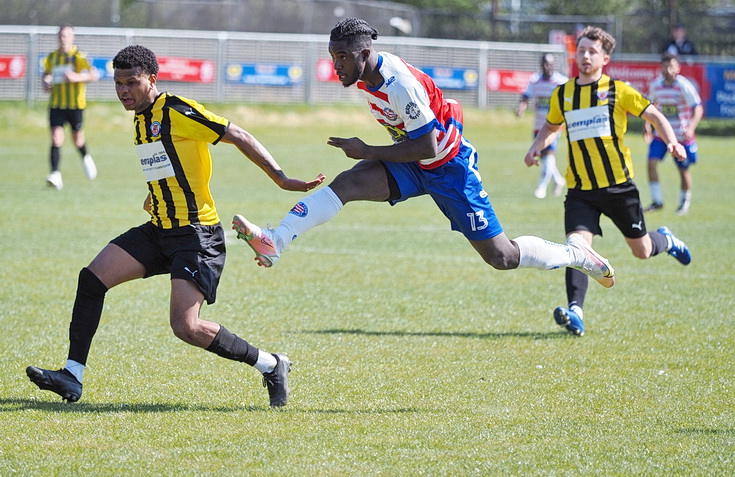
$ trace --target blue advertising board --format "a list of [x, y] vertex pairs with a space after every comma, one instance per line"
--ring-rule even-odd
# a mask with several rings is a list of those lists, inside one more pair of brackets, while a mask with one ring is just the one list
[[287, 65], [256, 63], [228, 63], [225, 68], [225, 81], [229, 83], [235, 83], [251, 85], [278, 86], [292, 86], [299, 85], [303, 80], [303, 67], [299, 65]]
[[434, 67], [421, 67], [420, 69], [430, 76], [439, 88], [443, 89], [464, 90], [477, 88], [479, 77], [478, 71], [474, 69], [462, 68]]
[[709, 83], [710, 89], [709, 100], [705, 103], [706, 117], [735, 118], [735, 64], [723, 65], [715, 64], [711, 64], [706, 66], [706, 77]]

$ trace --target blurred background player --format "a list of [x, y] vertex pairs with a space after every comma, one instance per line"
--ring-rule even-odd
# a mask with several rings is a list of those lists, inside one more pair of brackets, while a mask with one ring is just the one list
[[[522, 96], [516, 109], [516, 115], [521, 117], [527, 109], [529, 100], [533, 99], [535, 112], [534, 127], [534, 137], [544, 125], [549, 108], [549, 100], [554, 89], [560, 84], [567, 82], [569, 78], [562, 74], [555, 71], [555, 63], [554, 56], [548, 52], [541, 56], [541, 71], [533, 74], [530, 79], [527, 89]], [[566, 183], [564, 178], [559, 171], [556, 164], [555, 152], [557, 148], [558, 137], [541, 153], [539, 181], [534, 191], [535, 198], [544, 199], [547, 194], [547, 188], [552, 179], [555, 185], [554, 190], [554, 196], [558, 196], [562, 193]]]
[[[647, 259], [666, 251], [684, 265], [688, 265], [692, 258], [687, 245], [674, 236], [666, 226], [654, 231], [647, 230], [638, 189], [633, 181], [634, 171], [631, 152], [624, 142], [628, 114], [638, 116], [654, 125], [665, 142], [667, 151], [679, 158], [685, 157], [686, 152], [663, 114], [639, 92], [625, 82], [612, 79], [603, 73], [603, 67], [608, 64], [615, 45], [615, 39], [603, 29], [587, 26], [577, 37], [576, 59], [579, 72], [578, 76], [559, 86], [552, 96], [546, 121], [523, 160], [530, 168], [565, 125], [569, 148], [569, 162], [566, 175], [569, 187], [564, 205], [564, 225], [567, 236], [580, 235], [591, 244], [595, 235], [603, 235], [600, 219], [604, 213], [621, 232], [634, 256], [641, 259]], [[568, 267], [566, 274], [567, 308], [559, 306], [553, 312], [554, 320], [574, 335], [584, 335], [583, 307], [588, 285], [588, 276]]]
[[45, 58], [42, 82], [44, 90], [51, 93], [49, 103], [49, 117], [51, 136], [50, 162], [51, 172], [47, 177], [47, 183], [60, 191], [63, 187], [62, 175], [59, 169], [60, 151], [65, 139], [64, 126], [69, 122], [73, 140], [81, 156], [85, 173], [90, 180], [94, 180], [98, 174], [94, 160], [87, 150], [85, 135], [83, 129], [83, 112], [86, 107], [86, 83], [98, 80], [97, 71], [91, 66], [84, 53], [80, 52], [74, 42], [75, 36], [73, 26], [66, 24], [59, 27], [58, 38], [59, 47]]
[[[680, 74], [680, 62], [676, 56], [665, 54], [661, 61], [662, 74], [653, 80], [649, 87], [648, 97], [665, 115], [675, 132], [677, 139], [686, 149], [686, 158], [676, 160], [681, 179], [679, 205], [676, 214], [683, 215], [688, 212], [691, 201], [692, 178], [690, 166], [696, 163], [698, 150], [695, 135], [696, 129], [704, 114], [704, 110], [700, 96], [692, 82]], [[657, 131], [653, 131], [649, 123], [645, 123], [645, 138], [649, 142], [648, 165], [648, 176], [652, 201], [645, 211], [650, 212], [663, 208], [663, 195], [656, 166], [666, 156], [667, 148]]]

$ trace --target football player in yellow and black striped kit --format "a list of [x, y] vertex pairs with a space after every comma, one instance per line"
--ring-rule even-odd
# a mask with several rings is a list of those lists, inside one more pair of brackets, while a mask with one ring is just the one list
[[134, 145], [149, 188], [143, 208], [152, 216], [150, 221], [115, 238], [80, 272], [69, 332], [70, 343], [67, 364], [57, 372], [29, 365], [26, 371], [29, 378], [42, 389], [51, 390], [69, 402], [81, 398], [83, 374], [92, 340], [100, 321], [105, 294], [111, 288], [126, 281], [168, 273], [171, 279], [170, 324], [176, 336], [189, 344], [203, 348], [220, 356], [249, 364], [261, 372], [273, 407], [286, 405], [288, 395], [288, 376], [290, 361], [286, 355], [265, 353], [216, 323], [201, 319], [199, 313], [203, 302], [214, 303], [217, 288], [225, 260], [224, 232], [209, 187], [212, 163], [208, 145], [222, 142], [235, 145], [245, 156], [258, 166], [283, 190], [309, 191], [325, 180], [321, 174], [309, 182], [288, 178], [273, 157], [251, 134], [224, 118], [213, 114], [195, 101], [164, 92], [160, 94], [157, 88], [158, 62], [152, 51], [136, 44], [122, 49], [113, 60], [115, 88], [120, 101], [127, 110], [134, 111]]
[[66, 24], [59, 27], [58, 35], [59, 47], [45, 58], [42, 82], [45, 91], [50, 92], [49, 109], [49, 120], [51, 132], [51, 141], [50, 158], [51, 172], [47, 177], [47, 183], [60, 191], [63, 187], [62, 175], [59, 169], [60, 157], [60, 149], [64, 141], [64, 125], [69, 122], [72, 133], [72, 138], [81, 156], [85, 172], [90, 181], [97, 177], [96, 165], [86, 146], [86, 140], [83, 128], [83, 113], [86, 107], [86, 83], [98, 80], [98, 75], [85, 56], [74, 43], [75, 36], [73, 26]]
[[[565, 202], [565, 230], [567, 234], [580, 233], [591, 244], [594, 235], [602, 235], [599, 218], [603, 214], [608, 216], [624, 236], [634, 256], [645, 259], [666, 251], [684, 265], [690, 264], [691, 254], [686, 244], [674, 236], [666, 226], [654, 231], [647, 231], [637, 186], [633, 183], [634, 171], [629, 148], [624, 144], [624, 136], [627, 129], [627, 114], [639, 116], [653, 125], [667, 144], [667, 150], [677, 158], [686, 157], [685, 149], [677, 140], [673, 129], [663, 114], [640, 93], [628, 84], [610, 78], [602, 72], [615, 46], [615, 39], [601, 28], [587, 27], [577, 35], [576, 60], [580, 75], [557, 87], [553, 93], [546, 121], [524, 159], [527, 166], [538, 165], [539, 154], [553, 141], [564, 125], [569, 145], [569, 158], [566, 176], [568, 190]], [[580, 336], [584, 334], [583, 309], [588, 280], [586, 275], [569, 267], [566, 272], [568, 307], [558, 307], [553, 311], [556, 322], [572, 333]]]

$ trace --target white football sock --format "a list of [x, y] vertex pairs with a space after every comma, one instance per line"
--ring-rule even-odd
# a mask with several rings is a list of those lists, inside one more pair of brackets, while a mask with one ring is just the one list
[[82, 364], [73, 360], [68, 360], [64, 368], [67, 369], [81, 384], [85, 368], [85, 365]]
[[554, 160], [553, 154], [552, 156], [547, 155], [541, 158], [540, 165], [540, 178], [536, 188], [542, 189], [546, 187], [551, 179], [550, 161]]
[[683, 204], [688, 203], [691, 201], [691, 197], [692, 195], [691, 190], [682, 190], [684, 189], [680, 190], [680, 204]]
[[538, 237], [530, 236], [521, 236], [512, 240], [519, 246], [520, 254], [520, 262], [518, 268], [533, 268], [547, 270], [555, 269], [572, 265], [579, 260], [574, 255], [573, 249], [564, 244], [551, 242]]
[[556, 163], [556, 157], [552, 154], [547, 154], [548, 162], [547, 167], [549, 167], [553, 179], [556, 184], [565, 184], [565, 180], [561, 173], [558, 169]]
[[255, 369], [262, 373], [267, 373], [272, 372], [275, 368], [277, 364], [277, 360], [273, 354], [269, 353], [259, 350], [258, 359], [254, 366]]
[[660, 204], [663, 203], [662, 190], [659, 182], [650, 182], [650, 189], [652, 198], [652, 202]]
[[282, 250], [297, 237], [309, 230], [328, 221], [336, 215], [344, 205], [330, 187], [326, 187], [304, 198], [294, 206], [291, 210], [282, 220], [280, 224], [274, 231], [278, 244], [279, 250]]

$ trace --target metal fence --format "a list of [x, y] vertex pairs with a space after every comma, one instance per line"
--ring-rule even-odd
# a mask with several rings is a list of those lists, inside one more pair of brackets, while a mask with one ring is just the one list
[[[76, 45], [90, 57], [112, 57], [123, 47], [132, 44], [145, 45], [159, 56], [180, 57], [213, 61], [215, 70], [213, 81], [208, 83], [182, 82], [170, 83], [159, 79], [159, 89], [166, 90], [204, 102], [289, 103], [326, 104], [363, 102], [356, 88], [344, 88], [340, 83], [320, 80], [317, 71], [317, 63], [328, 59], [328, 35], [281, 34], [104, 28], [75, 27]], [[563, 73], [566, 66], [566, 53], [561, 45], [552, 45], [436, 40], [406, 37], [381, 37], [373, 44], [377, 50], [395, 53], [419, 68], [465, 69], [477, 75], [476, 85], [468, 89], [445, 89], [445, 94], [468, 106], [483, 108], [516, 105], [519, 94], [488, 91], [485, 79], [488, 68], [527, 71], [537, 71], [541, 53], [548, 52], [558, 55], [557, 64]], [[20, 79], [0, 78], [0, 100], [46, 101], [47, 97], [41, 86], [39, 61], [57, 47], [57, 27], [23, 26], [0, 26], [0, 56], [23, 55], [27, 58], [26, 74]], [[225, 69], [229, 63], [242, 63], [299, 65], [303, 73], [302, 80], [290, 86], [272, 86], [241, 84], [225, 81]], [[109, 101], [116, 100], [112, 81], [108, 78], [88, 85], [88, 100]]]

